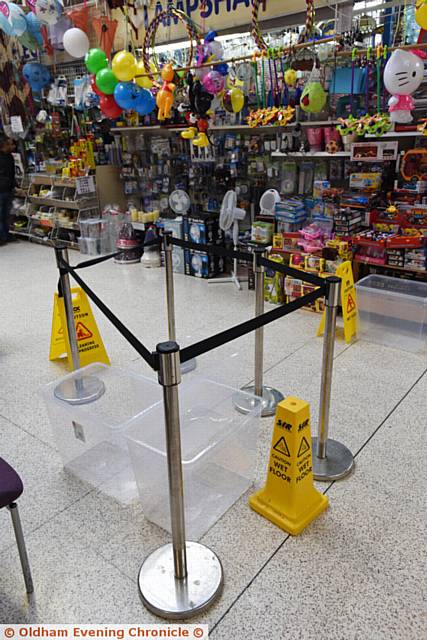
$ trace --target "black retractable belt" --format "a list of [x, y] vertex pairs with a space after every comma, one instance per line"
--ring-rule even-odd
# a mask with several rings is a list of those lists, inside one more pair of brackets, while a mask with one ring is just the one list
[[235, 258], [242, 261], [253, 262], [253, 255], [249, 253], [237, 251], [234, 251], [218, 245], [214, 245], [200, 244], [173, 237], [169, 240], [173, 244], [180, 247], [212, 254], [217, 256]]

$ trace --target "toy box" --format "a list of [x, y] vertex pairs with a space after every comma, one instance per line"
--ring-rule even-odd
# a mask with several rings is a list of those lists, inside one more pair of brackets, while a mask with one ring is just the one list
[[[283, 274], [266, 267], [264, 282], [264, 300], [275, 304], [284, 303]], [[284, 263], [284, 257], [276, 254], [269, 255], [269, 260], [282, 264]]]
[[210, 214], [201, 213], [196, 215], [192, 215], [185, 218], [183, 227], [184, 239], [191, 242], [199, 244], [219, 244], [223, 241], [224, 234], [223, 230], [219, 227], [219, 218]]
[[274, 227], [273, 223], [256, 220], [252, 223], [251, 236], [251, 240], [259, 244], [263, 244], [267, 245], [271, 243], [273, 234]]
[[189, 250], [184, 250], [185, 260], [185, 274], [200, 278], [211, 278], [224, 273], [225, 267], [224, 258], [207, 254], [206, 252]]

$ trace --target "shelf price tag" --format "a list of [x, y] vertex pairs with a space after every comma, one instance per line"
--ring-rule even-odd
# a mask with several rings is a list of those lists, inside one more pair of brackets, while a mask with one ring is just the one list
[[84, 176], [76, 178], [76, 189], [77, 195], [86, 195], [90, 193], [95, 193], [95, 187], [94, 180], [93, 176]]

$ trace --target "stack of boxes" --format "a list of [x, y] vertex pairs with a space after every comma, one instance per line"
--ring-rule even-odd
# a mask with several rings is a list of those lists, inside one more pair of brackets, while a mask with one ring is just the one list
[[[184, 219], [183, 228], [184, 239], [195, 244], [206, 245], [219, 245], [223, 244], [224, 234], [223, 230], [219, 227], [219, 221], [218, 217], [208, 213], [200, 213], [196, 215], [191, 214]], [[204, 251], [192, 249], [184, 249], [185, 274], [201, 278], [212, 278], [225, 272], [225, 265], [224, 258], [220, 256], [215, 256]]]
[[407, 248], [405, 251], [404, 267], [410, 269], [423, 270], [427, 270], [427, 257], [425, 248]]

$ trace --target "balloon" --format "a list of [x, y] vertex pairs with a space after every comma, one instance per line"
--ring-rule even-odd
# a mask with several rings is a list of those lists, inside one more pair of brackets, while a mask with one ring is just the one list
[[63, 51], [64, 47], [63, 43], [64, 35], [72, 26], [71, 20], [64, 14], [59, 17], [55, 24], [49, 26], [49, 39], [52, 46], [55, 49]]
[[89, 49], [89, 39], [85, 32], [78, 28], [71, 28], [66, 31], [64, 35], [63, 42], [64, 48], [67, 53], [71, 56], [75, 58], [82, 58], [88, 53]]
[[220, 63], [222, 64], [218, 64], [215, 66], [215, 70], [223, 76], [225, 76], [228, 74], [229, 70], [228, 64], [226, 63]]
[[30, 36], [35, 39], [40, 46], [43, 45], [43, 38], [41, 32], [41, 24], [37, 16], [31, 12], [27, 14], [26, 13], [27, 30]]
[[23, 35], [27, 29], [27, 24], [25, 14], [22, 9], [22, 8], [13, 3], [8, 3], [10, 13], [9, 17], [9, 21], [11, 25], [12, 29], [10, 35], [18, 37]]
[[141, 92], [136, 102], [135, 109], [139, 115], [145, 116], [152, 112], [156, 104], [156, 101], [154, 97], [151, 92], [146, 89], [141, 89]]
[[287, 85], [292, 87], [296, 85], [297, 79], [297, 74], [295, 70], [293, 69], [289, 69], [285, 71], [284, 78], [285, 82]]
[[137, 71], [137, 63], [135, 57], [129, 52], [123, 51], [119, 51], [114, 57], [112, 61], [112, 68], [113, 72], [118, 80], [124, 82], [132, 80], [134, 78]]
[[41, 91], [42, 88], [46, 86], [51, 82], [51, 78], [49, 70], [43, 65], [39, 63], [35, 62], [31, 62], [25, 64], [23, 68], [23, 75], [25, 79], [30, 85], [30, 86], [33, 91]]
[[60, 16], [63, 12], [63, 7], [61, 3], [56, 0], [36, 0], [35, 9], [35, 13], [38, 18], [42, 24], [51, 25], [55, 24]]
[[[140, 77], [135, 77], [135, 81], [139, 87], [141, 87], [145, 89], [149, 89], [153, 86], [153, 82], [149, 76], [144, 76]], [[137, 64], [137, 68], [136, 75], [143, 74], [147, 73], [145, 67], [143, 60], [140, 60]], [[150, 63], [150, 70], [151, 68], [153, 63]]]
[[385, 87], [390, 94], [406, 95], [410, 95], [417, 89], [423, 80], [424, 68], [423, 61], [416, 55], [409, 51], [397, 49], [391, 55], [385, 66], [383, 78]]
[[92, 92], [101, 97], [101, 96], [105, 95], [104, 93], [99, 90], [96, 84], [96, 77], [95, 75], [91, 75], [90, 78], [90, 84]]
[[101, 69], [108, 67], [108, 61], [107, 57], [105, 53], [102, 49], [94, 48], [89, 50], [85, 57], [85, 64], [89, 72], [93, 74], [97, 74]]
[[144, 90], [135, 84], [131, 82], [119, 82], [116, 86], [114, 92], [114, 98], [118, 105], [124, 109], [129, 110], [136, 110], [136, 105], [138, 104], [141, 95]]
[[223, 58], [224, 52], [222, 45], [219, 42], [213, 41], [210, 44], [211, 53], [215, 56], [215, 58], [219, 60]]
[[423, 0], [417, 0], [415, 7], [415, 20], [418, 25], [423, 29], [427, 30], [427, 3]]
[[223, 98], [223, 105], [226, 110], [230, 112], [237, 113], [241, 111], [244, 105], [245, 99], [243, 92], [238, 87], [233, 87], [232, 89], [225, 92]]
[[202, 80], [202, 84], [208, 92], [214, 95], [220, 93], [224, 88], [224, 78], [219, 72], [215, 71], [210, 71]]
[[10, 14], [9, 3], [2, 1], [0, 4], [0, 27], [9, 37], [12, 33], [12, 24], [10, 20]]
[[113, 94], [118, 81], [114, 74], [112, 70], [108, 68], [104, 68], [97, 72], [96, 77], [96, 84], [99, 90], [103, 93], [108, 95]]
[[121, 114], [122, 110], [118, 104], [117, 104], [112, 95], [102, 95], [100, 99], [100, 108], [103, 114], [110, 118], [114, 119], [118, 118]]
[[311, 113], [316, 113], [321, 112], [326, 103], [327, 96], [322, 86], [319, 82], [308, 82], [305, 86], [300, 99], [300, 106], [303, 111]]

